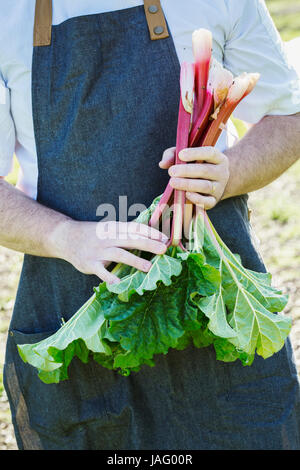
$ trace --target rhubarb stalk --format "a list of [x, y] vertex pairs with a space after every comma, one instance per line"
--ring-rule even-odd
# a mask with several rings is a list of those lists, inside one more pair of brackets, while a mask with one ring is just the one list
[[212, 113], [214, 109], [214, 105], [213, 92], [209, 85], [206, 91], [206, 95], [205, 99], [204, 104], [201, 111], [193, 125], [190, 135], [189, 142], [189, 147], [194, 147], [196, 146], [204, 131], [208, 124], [209, 118]]
[[[191, 115], [193, 111], [193, 100], [195, 72], [194, 65], [184, 62], [181, 67], [180, 82], [181, 92], [178, 117], [176, 149], [175, 164], [186, 164], [179, 157], [179, 152], [184, 149], [188, 148], [191, 119]], [[183, 224], [183, 217], [185, 201], [185, 191], [175, 190], [174, 195], [174, 212], [172, 226], [172, 230], [170, 242], [172, 246], [177, 246], [181, 243]]]
[[169, 182], [161, 198], [152, 215], [150, 219], [149, 224], [151, 227], [155, 227], [158, 228], [159, 221], [162, 214], [167, 206], [168, 206], [174, 191], [174, 190], [171, 186]]
[[212, 60], [204, 105], [199, 116], [194, 124], [190, 134], [189, 147], [196, 147], [199, 143], [202, 136], [209, 123], [209, 118], [211, 117], [216, 118], [220, 108], [228, 95], [229, 89], [233, 82], [233, 75], [228, 71], [216, 60], [212, 58]]
[[235, 78], [234, 82], [230, 88], [225, 103], [221, 107], [216, 117], [208, 127], [200, 142], [200, 146], [214, 146], [216, 143], [226, 123], [237, 106], [253, 89], [259, 78], [259, 74], [249, 74], [245, 73]]
[[192, 37], [192, 43], [193, 53], [195, 61], [195, 96], [194, 101], [193, 124], [196, 123], [198, 117], [201, 112], [205, 99], [209, 73], [209, 70], [212, 52], [212, 35], [210, 31], [203, 29], [199, 29], [194, 31]]

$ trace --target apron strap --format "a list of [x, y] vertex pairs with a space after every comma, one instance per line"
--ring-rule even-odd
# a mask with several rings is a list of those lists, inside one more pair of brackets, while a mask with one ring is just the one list
[[[51, 44], [52, 16], [52, 0], [36, 0], [35, 13], [33, 46], [47, 46]], [[144, 0], [144, 7], [151, 40], [157, 40], [169, 37], [169, 34], [164, 14], [161, 5], [160, 0]]]
[[36, 0], [35, 12], [34, 31], [33, 46], [47, 46], [51, 44], [52, 17], [52, 0]]
[[169, 34], [164, 14], [162, 9], [160, 0], [144, 0], [144, 7], [150, 35], [151, 40], [156, 40], [163, 39], [169, 37]]

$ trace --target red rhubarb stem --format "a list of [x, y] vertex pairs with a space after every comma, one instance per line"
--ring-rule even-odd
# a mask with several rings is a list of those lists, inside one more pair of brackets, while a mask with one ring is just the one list
[[196, 121], [193, 125], [190, 135], [189, 142], [189, 147], [195, 147], [199, 141], [208, 123], [210, 115], [212, 114], [214, 105], [213, 95], [211, 90], [207, 90], [203, 108], [202, 108], [201, 112]]
[[158, 226], [160, 218], [166, 207], [168, 207], [169, 202], [172, 196], [174, 190], [171, 186], [169, 182], [161, 198], [152, 215], [150, 219], [149, 224], [152, 228]]
[[197, 109], [198, 109], [200, 113], [202, 109], [205, 101], [206, 93], [206, 89], [208, 80], [210, 61], [210, 57], [203, 62], [199, 62], [195, 64], [195, 92], [197, 99]]
[[[177, 133], [176, 150], [176, 157], [175, 161], [177, 165], [180, 164], [185, 164], [185, 162], [181, 161], [179, 157], [179, 152], [184, 149], [188, 147], [189, 133], [191, 114], [185, 110], [181, 98], [180, 101], [178, 119]], [[185, 199], [185, 191], [175, 190], [174, 195], [174, 210], [172, 226], [171, 241], [171, 246], [178, 246], [180, 243], [182, 238], [183, 222], [183, 218]]]
[[193, 125], [197, 122], [199, 114], [200, 114], [204, 105], [206, 95], [206, 91], [208, 80], [210, 64], [212, 52], [212, 36], [210, 31], [203, 29], [195, 30], [192, 37], [192, 43], [193, 53], [195, 61], [195, 91], [193, 115]]

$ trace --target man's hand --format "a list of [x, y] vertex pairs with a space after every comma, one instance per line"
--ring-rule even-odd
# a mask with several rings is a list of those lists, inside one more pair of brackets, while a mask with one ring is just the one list
[[20, 191], [0, 178], [0, 244], [14, 250], [36, 256], [63, 259], [85, 274], [94, 274], [104, 281], [111, 283], [118, 282], [118, 278], [105, 269], [110, 262], [121, 262], [146, 272], [150, 269], [152, 263], [126, 250], [133, 250], [144, 251], [156, 254], [163, 254], [166, 250], [167, 237], [155, 229], [143, 224], [132, 222], [127, 223], [113, 222], [84, 222], [76, 221], [62, 214], [42, 205], [26, 196]]
[[190, 148], [182, 150], [179, 154], [179, 158], [184, 162], [194, 162], [186, 165], [180, 164], [174, 165], [175, 155], [175, 147], [165, 150], [159, 166], [163, 169], [168, 169], [171, 177], [170, 184], [174, 189], [186, 191], [186, 197], [193, 203], [207, 209], [211, 209], [219, 202], [223, 195], [229, 178], [229, 165], [227, 157], [215, 147], [208, 147]]
[[121, 222], [80, 222], [69, 220], [59, 225], [53, 233], [50, 242], [58, 257], [65, 259], [81, 272], [85, 274], [93, 274], [98, 276], [102, 280], [110, 284], [119, 282], [119, 278], [107, 270], [106, 267], [110, 262], [123, 263], [127, 265], [132, 266], [144, 272], [148, 272], [152, 265], [150, 262], [127, 251], [127, 249], [144, 251], [156, 254], [163, 254], [166, 250], [166, 243], [168, 239], [164, 234], [155, 229], [143, 224], [132, 222], [127, 223]]

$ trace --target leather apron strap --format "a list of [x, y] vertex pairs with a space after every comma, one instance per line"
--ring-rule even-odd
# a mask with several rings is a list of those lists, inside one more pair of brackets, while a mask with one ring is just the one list
[[33, 46], [46, 46], [51, 44], [52, 17], [52, 0], [36, 0], [35, 13], [34, 29]]
[[[47, 46], [51, 44], [52, 14], [52, 0], [36, 0], [33, 45], [36, 46]], [[144, 7], [151, 40], [157, 40], [169, 37], [169, 34], [164, 14], [161, 5], [160, 0], [144, 0]]]
[[169, 35], [164, 13], [162, 9], [160, 0], [144, 0], [144, 7], [150, 35], [151, 40], [156, 40], [163, 39], [169, 37]]

